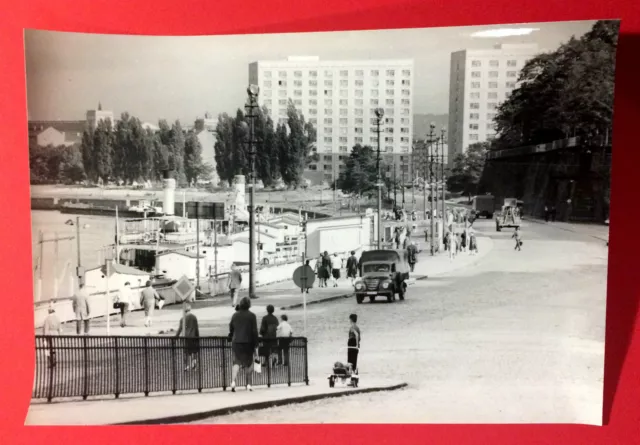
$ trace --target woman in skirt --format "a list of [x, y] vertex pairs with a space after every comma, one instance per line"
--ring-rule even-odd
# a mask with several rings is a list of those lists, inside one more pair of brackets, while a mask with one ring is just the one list
[[357, 364], [360, 345], [361, 335], [359, 327], [357, 325], [357, 315], [352, 313], [349, 317], [350, 321], [350, 328], [348, 334], [348, 363], [351, 364], [354, 373], [358, 374]]
[[257, 357], [257, 348], [259, 341], [256, 315], [249, 310], [251, 306], [251, 300], [247, 297], [243, 297], [240, 302], [238, 310], [233, 314], [230, 324], [230, 335], [232, 343], [233, 361], [231, 390], [235, 393], [236, 381], [240, 366], [245, 370], [247, 390], [252, 391], [252, 378], [254, 358]]

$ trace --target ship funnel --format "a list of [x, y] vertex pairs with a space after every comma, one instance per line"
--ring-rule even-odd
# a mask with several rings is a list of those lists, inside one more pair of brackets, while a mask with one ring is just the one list
[[163, 189], [164, 193], [163, 206], [163, 213], [168, 216], [173, 216], [175, 213], [175, 196], [176, 182], [173, 176], [173, 172], [169, 170], [165, 170], [163, 173]]

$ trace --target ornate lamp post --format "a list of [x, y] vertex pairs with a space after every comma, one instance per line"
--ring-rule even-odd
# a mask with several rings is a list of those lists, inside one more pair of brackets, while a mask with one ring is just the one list
[[251, 163], [250, 177], [249, 185], [250, 189], [249, 212], [249, 261], [250, 265], [249, 274], [249, 297], [253, 299], [258, 298], [255, 294], [255, 267], [256, 263], [255, 252], [256, 248], [255, 231], [255, 161], [256, 152], [255, 128], [255, 120], [259, 106], [257, 102], [259, 91], [258, 85], [251, 85], [247, 88], [248, 98], [247, 104], [245, 105], [246, 113], [245, 117], [249, 120], [249, 126], [244, 121], [242, 127], [248, 131], [248, 145]]
[[377, 205], [378, 209], [378, 214], [377, 216], [378, 220], [377, 243], [377, 249], [380, 250], [381, 249], [382, 221], [382, 189], [380, 165], [380, 155], [381, 157], [380, 148], [381, 143], [380, 136], [380, 128], [381, 122], [384, 116], [384, 110], [381, 108], [377, 108], [375, 111], [376, 118], [377, 138], [377, 155], [376, 159], [377, 177], [378, 197]]

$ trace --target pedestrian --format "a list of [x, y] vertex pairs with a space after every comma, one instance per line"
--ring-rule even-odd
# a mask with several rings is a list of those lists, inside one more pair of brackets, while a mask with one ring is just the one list
[[232, 263], [231, 270], [229, 276], [229, 281], [228, 288], [229, 286], [232, 307], [236, 307], [238, 292], [240, 288], [242, 281], [242, 276], [236, 265]]
[[120, 309], [121, 321], [120, 325], [123, 329], [126, 325], [126, 321], [127, 315], [132, 309], [133, 304], [132, 291], [130, 287], [130, 282], [125, 282], [124, 286], [120, 291], [117, 300], [114, 304], [114, 308]]
[[178, 338], [183, 332], [185, 339], [184, 346], [185, 372], [195, 368], [197, 364], [197, 356], [199, 352], [199, 327], [197, 318], [191, 311], [191, 306], [187, 303], [184, 308], [184, 315], [181, 319], [179, 325], [176, 335]]
[[352, 314], [349, 316], [350, 324], [350, 328], [348, 334], [348, 355], [347, 360], [355, 374], [358, 374], [358, 369], [357, 364], [359, 351], [360, 347], [361, 337], [361, 333], [359, 328], [357, 325], [357, 314]]
[[517, 227], [516, 226], [515, 231], [512, 236], [513, 239], [514, 237], [516, 242], [514, 250], [520, 251], [521, 249], [522, 244], [521, 237], [521, 232], [519, 231], [519, 227]]
[[355, 255], [355, 251], [351, 251], [351, 255], [347, 260], [346, 268], [347, 278], [351, 280], [352, 285], [354, 285], [358, 274], [358, 261]]
[[156, 301], [160, 303], [161, 299], [156, 290], [152, 286], [151, 281], [147, 281], [145, 287], [141, 293], [140, 301], [141, 305], [144, 309], [145, 313], [145, 326], [149, 328], [152, 324], [153, 315], [155, 308]]
[[477, 241], [475, 233], [472, 230], [469, 235], [469, 254], [472, 255], [476, 255], [478, 252]]
[[271, 361], [269, 363], [277, 362], [276, 345], [275, 339], [277, 338], [277, 329], [279, 322], [277, 318], [274, 314], [275, 309], [273, 305], [269, 304], [266, 309], [268, 314], [262, 318], [259, 333], [263, 340], [263, 347], [259, 354], [260, 357], [264, 357]]
[[456, 256], [458, 247], [457, 246], [457, 238], [454, 232], [449, 232], [450, 237], [449, 238], [449, 257], [450, 261], [454, 260]]
[[53, 305], [51, 304], [48, 309], [48, 314], [43, 323], [43, 334], [46, 338], [47, 349], [45, 353], [48, 358], [48, 365], [51, 369], [56, 366], [56, 352], [54, 348], [53, 340], [50, 336], [58, 335], [62, 335], [62, 330], [61, 323], [55, 312]]
[[[310, 267], [308, 268], [312, 267], [310, 265], [310, 260], [306, 260], [305, 262], [305, 266]], [[301, 292], [306, 292], [308, 295], [310, 288], [310, 287], [305, 289], [301, 289]]]
[[245, 370], [246, 384], [247, 390], [252, 391], [252, 376], [254, 361], [257, 357], [257, 349], [259, 342], [257, 323], [257, 319], [254, 313], [250, 311], [251, 301], [248, 297], [243, 297], [240, 301], [239, 306], [239, 310], [233, 314], [229, 325], [230, 331], [229, 335], [232, 343], [233, 361], [231, 391], [235, 392], [237, 376], [241, 367]]
[[551, 221], [554, 222], [556, 221], [557, 211], [555, 206], [552, 206], [551, 209]]
[[319, 281], [319, 287], [326, 287], [325, 271], [323, 267], [323, 264], [324, 258], [322, 254], [320, 254], [319, 258], [316, 260], [315, 269], [316, 274]]
[[417, 247], [415, 246], [415, 242], [411, 242], [407, 249], [408, 251], [408, 260], [410, 267], [410, 271], [413, 272], [417, 261]]
[[82, 327], [84, 327], [84, 334], [88, 336], [90, 328], [90, 307], [88, 303], [88, 295], [85, 288], [85, 284], [81, 283], [78, 290], [73, 297], [72, 302], [72, 306], [76, 320], [76, 331], [77, 335], [80, 335], [82, 331]]
[[292, 328], [288, 322], [288, 316], [285, 314], [283, 314], [277, 328], [277, 334], [279, 346], [280, 356], [280, 362], [285, 366], [289, 366], [289, 345], [291, 337], [293, 337], [293, 332]]
[[333, 287], [338, 287], [338, 280], [340, 279], [341, 275], [341, 262], [342, 262], [341, 258], [339, 258], [337, 253], [334, 253], [334, 257], [332, 259], [332, 266], [331, 264], [332, 271], [333, 283]]
[[460, 245], [461, 251], [466, 251], [467, 237], [466, 229], [462, 231], [461, 236]]
[[332, 263], [331, 258], [328, 253], [329, 252], [325, 251], [322, 260], [322, 266], [324, 282], [324, 287], [327, 287], [329, 278], [331, 277], [332, 269]]

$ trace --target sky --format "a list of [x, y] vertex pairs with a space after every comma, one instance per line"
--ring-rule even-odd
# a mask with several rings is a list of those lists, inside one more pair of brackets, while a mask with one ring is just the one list
[[[224, 112], [232, 113], [245, 102], [249, 63], [259, 60], [284, 59], [288, 56], [317, 56], [326, 60], [404, 58], [414, 59], [414, 113], [447, 114], [448, 110], [449, 69], [451, 52], [463, 49], [484, 49], [499, 43], [537, 43], [541, 51], [552, 51], [572, 36], [581, 36], [592, 27], [594, 21], [582, 21], [489, 26], [285, 34], [177, 37], [86, 34], [49, 31], [25, 30], [25, 47], [28, 112], [30, 120], [83, 120], [87, 109], [94, 109], [100, 101], [104, 110], [111, 110], [118, 116], [125, 111], [145, 122], [157, 123], [159, 119], [176, 120], [188, 125], [207, 112], [214, 116]], [[511, 37], [497, 37], [503, 28], [518, 29]]]

